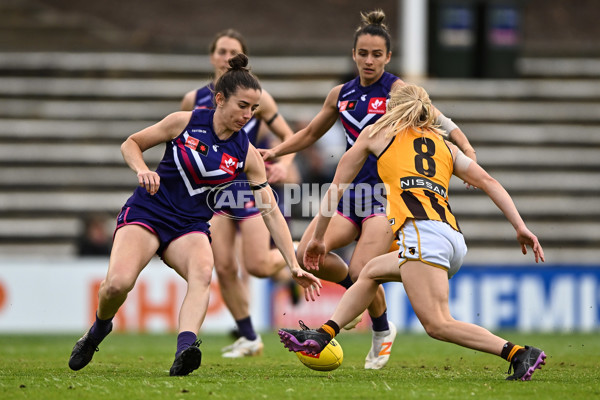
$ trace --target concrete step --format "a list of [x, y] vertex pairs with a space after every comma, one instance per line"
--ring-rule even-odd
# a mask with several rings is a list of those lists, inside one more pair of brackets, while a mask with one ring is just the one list
[[[70, 190], [66, 189], [54, 191], [1, 191], [0, 196], [0, 212], [6, 216], [15, 213], [30, 215], [47, 215], [51, 213], [63, 215], [70, 215], [88, 212], [109, 212], [113, 214], [119, 210], [131, 194], [132, 190]], [[513, 199], [518, 208], [524, 216], [537, 219], [561, 217], [569, 217], [581, 219], [593, 220], [600, 217], [600, 204], [597, 200], [597, 196], [572, 196], [568, 193], [557, 193], [553, 195], [540, 196], [535, 194], [513, 194]], [[474, 192], [472, 193], [453, 193], [451, 200], [451, 204], [453, 211], [457, 216], [475, 218], [483, 217], [492, 219], [501, 218], [501, 213], [489, 198], [482, 193]]]
[[[149, 99], [154, 100], [159, 99], [164, 100], [168, 99], [180, 101], [187, 92], [205, 85], [210, 81], [198, 79], [175, 79], [79, 78], [15, 77], [0, 77], [0, 97], [27, 98], [54, 98], [69, 99], [73, 98], [96, 99], [130, 99], [134, 101]], [[328, 93], [338, 82], [331, 79], [267, 79], [261, 81], [262, 87], [266, 90], [276, 99], [296, 100], [301, 99], [322, 102]]]
[[[120, 144], [116, 143], [112, 144], [72, 144], [66, 143], [58, 144], [46, 143], [35, 146], [21, 146], [18, 144], [9, 143], [3, 144], [0, 148], [0, 159], [2, 163], [15, 165], [36, 163], [49, 164], [56, 163], [66, 165], [70, 164], [77, 165], [79, 164], [108, 166], [113, 165], [125, 165], [120, 150]], [[148, 163], [158, 163], [162, 157], [164, 150], [164, 146], [157, 146], [150, 149], [145, 152], [145, 158]]]
[[[131, 101], [117, 100], [66, 100], [44, 99], [39, 100], [11, 99], [0, 99], [0, 118], [37, 119], [75, 119], [124, 120], [160, 120], [169, 113], [179, 110], [180, 102], [174, 99], [170, 101], [158, 100]], [[508, 123], [549, 123], [596, 124], [600, 123], [600, 103], [556, 102], [478, 101], [449, 101], [444, 100], [435, 102], [436, 107], [457, 123], [475, 122]], [[279, 110], [288, 121], [299, 122], [310, 121], [320, 110], [323, 104], [279, 101]]]
[[[7, 191], [12, 191], [25, 189], [32, 190], [37, 189], [42, 192], [51, 190], [60, 191], [67, 189], [95, 189], [112, 190], [116, 189], [133, 190], [137, 184], [136, 176], [124, 163], [120, 165], [101, 165], [101, 163], [93, 163], [89, 165], [66, 165], [62, 166], [52, 165], [40, 167], [27, 165], [19, 166], [8, 165], [3, 167], [0, 173], [0, 188]], [[514, 170], [490, 169], [489, 172], [513, 194], [520, 193], [541, 193], [545, 194], [559, 192], [574, 196], [579, 193], [588, 195], [600, 194], [600, 174], [593, 171], [536, 171], [525, 174], [521, 171]], [[460, 179], [456, 178], [451, 180], [450, 189], [451, 196], [458, 193], [470, 193]]]
[[[180, 99], [185, 93], [208, 83], [211, 73], [199, 74], [197, 79], [133, 78], [41, 77], [0, 77], [0, 97], [8, 96], [26, 98], [30, 97], [43, 98], [47, 97], [70, 98], [159, 99]], [[445, 99], [474, 99], [495, 100], [502, 99], [543, 100], [547, 101], [560, 100], [600, 101], [600, 81], [579, 79], [549, 80], [536, 80], [532, 79], [512, 80], [427, 79], [415, 82], [426, 89], [434, 101]], [[322, 103], [330, 90], [341, 81], [328, 78], [296, 78], [291, 74], [289, 77], [261, 79], [261, 85], [276, 99], [309, 99]]]
[[[208, 55], [178, 55], [139, 53], [118, 53], [104, 52], [100, 53], [70, 52], [4, 52], [0, 58], [0, 75], [4, 71], [22, 71], [59, 71], [63, 73], [95, 73], [99, 75], [130, 74], [186, 75], [207, 76], [214, 74]], [[322, 76], [339, 77], [353, 73], [354, 64], [350, 56], [286, 57], [251, 56], [249, 60], [252, 71], [260, 77], [265, 76]]]
[[[551, 146], [537, 146], [533, 148], [521, 146], [480, 145], [477, 150], [479, 162], [484, 168], [495, 168], [520, 169], [529, 168], [559, 170], [566, 168], [595, 171], [600, 171], [600, 157], [598, 157], [598, 148], [593, 147], [589, 148], [564, 149]], [[120, 151], [120, 143], [102, 144], [72, 143], [55, 143], [38, 142], [38, 146], [24, 146], [19, 143], [6, 143], [0, 146], [0, 163], [15, 165], [47, 164], [56, 163], [65, 165], [72, 164], [94, 165], [99, 164], [104, 166], [117, 165], [123, 165], [123, 161]], [[160, 161], [164, 151], [164, 146], [156, 146], [146, 152], [145, 158], [150, 164]]]
[[[80, 119], [82, 120], [62, 119], [45, 120], [39, 119], [6, 118], [0, 120], [0, 141], [4, 142], [30, 140], [76, 141], [95, 142], [110, 142], [121, 143], [128, 135], [156, 123], [155, 119], [121, 121]], [[600, 131], [596, 125], [581, 125], [538, 123], [533, 124], [509, 123], [480, 123], [466, 122], [459, 125], [473, 144], [535, 145], [539, 144], [581, 147], [600, 146]]]
[[525, 77], [556, 78], [558, 79], [563, 78], [580, 77], [591, 78], [600, 78], [600, 58], [587, 58], [535, 57], [524, 57], [517, 61], [520, 74]]

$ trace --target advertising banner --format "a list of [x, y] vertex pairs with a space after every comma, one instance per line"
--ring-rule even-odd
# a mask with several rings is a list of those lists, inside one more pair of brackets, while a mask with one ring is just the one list
[[[456, 319], [481, 325], [491, 330], [508, 329], [523, 331], [592, 331], [600, 329], [600, 267], [560, 266], [525, 266], [464, 266], [450, 281], [449, 301], [451, 313]], [[0, 333], [19, 332], [42, 333], [83, 332], [92, 324], [97, 304], [97, 290], [106, 273], [107, 259], [65, 262], [0, 262]], [[186, 283], [175, 272], [156, 259], [141, 274], [135, 287], [114, 319], [115, 330], [131, 332], [172, 332], [177, 330], [178, 311], [186, 291]], [[282, 327], [298, 327], [298, 320], [302, 320], [310, 327], [317, 327], [330, 317], [344, 292], [340, 285], [324, 282], [321, 297], [315, 302], [305, 302], [302, 292], [297, 303], [292, 302], [289, 285], [272, 282], [268, 279], [249, 278], [251, 316], [257, 331], [267, 331]], [[389, 319], [395, 323], [401, 332], [424, 332], [412, 309], [401, 283], [385, 283], [385, 288]], [[222, 299], [215, 273], [213, 274], [208, 312], [201, 331], [208, 332], [227, 332], [234, 328], [235, 324]], [[371, 322], [366, 312], [357, 329], [368, 329]]]

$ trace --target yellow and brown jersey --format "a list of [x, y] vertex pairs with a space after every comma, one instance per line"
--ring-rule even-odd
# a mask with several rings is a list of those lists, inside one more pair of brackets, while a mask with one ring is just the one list
[[395, 233], [408, 217], [420, 220], [435, 220], [448, 223], [454, 230], [461, 231], [448, 203], [448, 189], [453, 170], [453, 162], [452, 153], [442, 137], [433, 132], [418, 133], [413, 131], [408, 131], [396, 135], [389, 145], [378, 158], [377, 165], [379, 176], [388, 187], [387, 200], [387, 216]]

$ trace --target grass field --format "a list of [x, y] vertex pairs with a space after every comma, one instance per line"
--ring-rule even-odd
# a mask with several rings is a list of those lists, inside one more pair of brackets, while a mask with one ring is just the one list
[[504, 380], [508, 364], [500, 358], [435, 341], [424, 335], [398, 334], [389, 364], [382, 371], [368, 371], [363, 369], [364, 358], [370, 346], [370, 334], [344, 333], [338, 339], [344, 350], [344, 362], [340, 368], [331, 372], [317, 372], [304, 367], [294, 355], [285, 350], [274, 333], [264, 334], [265, 350], [261, 357], [232, 360], [220, 358], [220, 348], [231, 342], [226, 335], [202, 335], [203, 360], [200, 369], [185, 377], [168, 377], [168, 370], [174, 357], [175, 335], [130, 335], [113, 333], [106, 340], [90, 365], [78, 372], [70, 371], [67, 362], [72, 346], [79, 337], [60, 335], [0, 335], [0, 399], [273, 399], [476, 399], [600, 399], [600, 341], [597, 334], [532, 334], [506, 333], [502, 335], [515, 343], [530, 344], [543, 348], [548, 355], [545, 366], [534, 374], [531, 382], [509, 382]]

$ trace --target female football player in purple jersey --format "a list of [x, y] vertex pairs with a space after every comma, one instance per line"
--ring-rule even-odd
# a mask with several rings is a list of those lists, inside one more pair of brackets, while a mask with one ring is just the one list
[[[257, 277], [270, 277], [277, 274], [278, 279], [290, 279], [289, 274], [285, 275], [285, 261], [277, 249], [272, 249], [270, 235], [262, 219], [256, 218], [261, 211], [254, 205], [254, 199], [249, 195], [247, 201], [234, 207], [224, 207], [218, 210], [211, 220], [212, 244], [218, 281], [224, 302], [235, 320], [239, 337], [234, 343], [223, 348], [223, 357], [234, 358], [261, 355], [263, 348], [262, 338], [255, 332], [250, 315], [247, 273]], [[211, 63], [214, 68], [214, 81], [199, 89], [188, 92], [182, 100], [181, 109], [187, 111], [197, 108], [214, 108], [214, 84], [227, 69], [229, 59], [239, 53], [247, 54], [247, 47], [243, 37], [237, 30], [227, 29], [216, 35], [209, 49]], [[284, 119], [278, 112], [277, 104], [269, 93], [263, 89], [260, 100], [260, 106], [244, 128], [252, 145], [256, 146], [270, 129], [282, 141], [291, 138], [293, 132]], [[292, 163], [294, 154], [282, 158], [280, 162], [267, 164], [268, 181], [272, 184], [293, 182], [295, 168]], [[250, 191], [245, 181], [246, 177], [242, 174], [236, 183], [225, 190], [231, 192], [234, 199], [241, 191]], [[239, 232], [239, 251], [231, 251], [231, 243], [235, 242]], [[240, 266], [243, 268], [240, 275]]]
[[[385, 113], [387, 100], [392, 89], [405, 84], [401, 79], [385, 71], [385, 67], [391, 60], [390, 35], [384, 22], [385, 14], [380, 10], [361, 14], [362, 22], [355, 33], [352, 54], [360, 76], [344, 84], [334, 87], [327, 96], [322, 108], [308, 125], [286, 141], [270, 150], [260, 150], [265, 160], [299, 151], [313, 144], [330, 129], [339, 118], [344, 128], [348, 150], [352, 146], [364, 128], [374, 123]], [[353, 182], [357, 190], [349, 188], [326, 232], [324, 240], [327, 254], [313, 271], [319, 277], [349, 288], [358, 277], [360, 272], [369, 260], [388, 251], [393, 242], [393, 236], [385, 213], [384, 198], [385, 194], [378, 176], [375, 157], [371, 155]], [[372, 322], [373, 333], [372, 346], [365, 360], [365, 369], [380, 369], [388, 362], [391, 348], [396, 334], [396, 328], [387, 318], [384, 290], [380, 287], [377, 294], [368, 309]], [[471, 158], [475, 160], [475, 152], [463, 132], [439, 111], [435, 110], [438, 123], [449, 133], [449, 137]], [[303, 236], [297, 251], [298, 260], [302, 265], [305, 253], [312, 250], [307, 246], [315, 228], [314, 218]], [[346, 246], [356, 240], [355, 249], [348, 266], [339, 256], [330, 251]], [[359, 322], [357, 318], [347, 329]], [[371, 189], [365, 192], [364, 187]]]
[[[248, 59], [244, 54], [238, 54], [229, 61], [230, 69], [220, 77], [215, 86], [216, 108], [172, 113], [159, 122], [132, 135], [122, 144], [121, 149], [125, 162], [136, 173], [139, 186], [127, 201], [117, 219], [117, 226], [107, 274], [99, 289], [96, 319], [89, 331], [74, 345], [69, 362], [70, 369], [78, 370], [86, 366], [91, 360], [100, 343], [112, 331], [112, 319], [134, 286], [138, 276], [156, 253], [187, 282], [187, 291], [179, 312], [179, 322], [176, 355], [169, 373], [173, 376], [187, 375], [200, 366], [201, 353], [197, 336], [206, 314], [209, 300], [209, 289], [214, 261], [210, 243], [209, 221], [213, 213], [211, 197], [218, 186], [232, 181], [244, 171], [252, 184], [252, 190], [266, 225], [297, 283], [304, 287], [306, 300], [314, 300], [320, 292], [320, 281], [311, 274], [302, 270], [296, 260], [291, 236], [268, 184], [262, 159], [242, 129], [259, 105], [261, 85], [247, 67]], [[143, 152], [148, 149], [166, 143], [164, 155], [156, 171], [151, 171], [143, 159]]]

